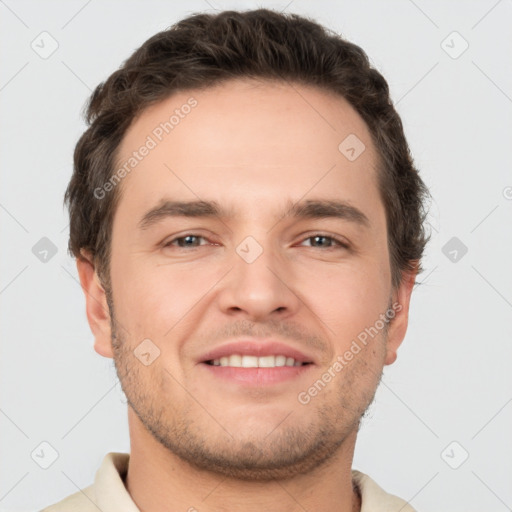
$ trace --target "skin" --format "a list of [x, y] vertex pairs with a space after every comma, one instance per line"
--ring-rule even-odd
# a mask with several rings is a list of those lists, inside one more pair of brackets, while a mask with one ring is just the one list
[[[117, 161], [122, 162], [142, 144], [155, 127], [193, 96], [199, 103], [121, 182], [122, 194], [113, 222], [111, 265], [111, 305], [88, 253], [76, 263], [85, 294], [88, 321], [95, 337], [95, 351], [114, 360], [128, 403], [131, 456], [125, 485], [139, 509], [146, 511], [231, 511], [359, 510], [360, 500], [353, 490], [350, 474], [359, 421], [373, 398], [385, 365], [393, 363], [407, 328], [409, 303], [416, 272], [405, 273], [399, 289], [392, 289], [385, 213], [376, 182], [377, 154], [364, 121], [343, 98], [312, 87], [238, 79], [206, 90], [181, 92], [145, 110], [131, 125], [121, 144]], [[197, 360], [207, 349], [240, 337], [278, 339], [314, 357], [316, 365], [291, 380], [265, 387], [249, 387], [211, 376]], [[145, 212], [165, 197], [176, 200], [215, 200], [236, 214], [225, 218], [167, 218], [145, 231], [136, 225]], [[382, 330], [305, 406], [296, 397], [319, 379], [365, 328], [371, 327], [392, 302], [401, 306], [386, 330]], [[366, 229], [346, 219], [308, 219], [282, 218], [287, 204], [303, 199], [335, 199], [348, 201], [367, 216], [371, 225]], [[351, 132], [364, 142], [366, 150], [352, 163], [337, 148]], [[263, 253], [249, 265], [235, 250], [250, 235], [262, 246]], [[160, 351], [160, 356], [145, 367], [132, 351], [148, 337]], [[163, 244], [191, 232], [201, 238], [193, 239], [194, 248]], [[349, 249], [313, 237], [318, 233], [348, 241]]]

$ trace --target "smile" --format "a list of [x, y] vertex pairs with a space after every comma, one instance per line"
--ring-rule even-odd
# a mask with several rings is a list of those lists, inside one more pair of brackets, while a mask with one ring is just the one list
[[261, 356], [232, 354], [234, 355], [231, 355], [207, 361], [205, 363], [216, 366], [243, 368], [265, 368], [301, 366], [311, 363], [298, 361], [291, 357], [288, 357], [284, 355], [273, 355]]

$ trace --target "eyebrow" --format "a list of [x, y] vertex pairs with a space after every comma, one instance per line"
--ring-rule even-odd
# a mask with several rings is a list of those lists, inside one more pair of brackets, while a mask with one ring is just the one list
[[[140, 230], [146, 230], [158, 223], [165, 218], [174, 217], [191, 217], [210, 218], [214, 217], [227, 218], [235, 216], [233, 210], [222, 207], [215, 201], [189, 201], [185, 202], [168, 200], [163, 200], [156, 206], [147, 211], [139, 221], [138, 226]], [[367, 216], [359, 209], [344, 201], [334, 200], [308, 200], [295, 203], [289, 202], [288, 207], [282, 218], [289, 217], [314, 219], [327, 218], [336, 218], [353, 222], [364, 228], [369, 228], [371, 224]]]

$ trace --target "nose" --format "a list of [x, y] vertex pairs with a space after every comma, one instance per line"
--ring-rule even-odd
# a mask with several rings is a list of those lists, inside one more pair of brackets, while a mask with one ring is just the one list
[[274, 251], [265, 248], [253, 241], [246, 245], [242, 243], [232, 256], [233, 268], [222, 282], [222, 288], [218, 295], [222, 311], [231, 316], [236, 315], [252, 321], [260, 321], [273, 318], [283, 318], [291, 316], [296, 313], [301, 303], [294, 289], [297, 283], [297, 278], [281, 256]]

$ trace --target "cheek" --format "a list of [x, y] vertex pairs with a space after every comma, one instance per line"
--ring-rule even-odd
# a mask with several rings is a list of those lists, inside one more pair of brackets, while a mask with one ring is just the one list
[[[388, 303], [389, 289], [386, 285], [386, 272], [379, 272], [379, 266], [377, 262], [367, 266], [353, 266], [334, 269], [321, 269], [317, 268], [315, 272], [303, 273], [302, 279], [304, 287], [301, 291], [304, 300], [313, 311], [322, 321], [326, 329], [326, 334], [332, 338], [337, 353], [343, 352], [350, 343], [361, 333], [375, 325], [381, 314], [385, 312]], [[382, 325], [379, 321], [377, 328]]]
[[[211, 271], [199, 272], [191, 267], [187, 268], [183, 265], [156, 265], [150, 266], [141, 259], [134, 259], [132, 264], [125, 266], [126, 272], [122, 275], [118, 273], [117, 283], [113, 284], [115, 292], [116, 315], [127, 322], [138, 335], [161, 337], [168, 333], [179, 322], [183, 320], [217, 280]], [[123, 268], [122, 263], [118, 268]]]

